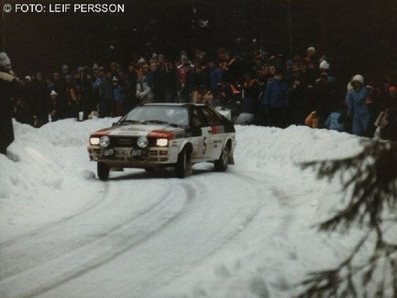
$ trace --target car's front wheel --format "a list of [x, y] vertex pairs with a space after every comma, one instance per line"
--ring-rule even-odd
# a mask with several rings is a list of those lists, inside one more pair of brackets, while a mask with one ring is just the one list
[[109, 167], [105, 164], [101, 162], [98, 162], [97, 165], [97, 174], [99, 179], [103, 181], [108, 179], [109, 175], [109, 171], [110, 171]]
[[228, 168], [229, 162], [229, 148], [226, 144], [223, 149], [221, 155], [219, 159], [214, 162], [215, 170], [219, 172], [224, 172]]
[[189, 150], [188, 152], [187, 148], [185, 148], [179, 153], [177, 163], [175, 167], [175, 173], [178, 178], [184, 178], [188, 176], [191, 170], [191, 160]]

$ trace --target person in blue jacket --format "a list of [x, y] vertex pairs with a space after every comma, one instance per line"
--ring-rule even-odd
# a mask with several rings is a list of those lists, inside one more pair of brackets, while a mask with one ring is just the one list
[[267, 111], [268, 121], [269, 126], [273, 126], [283, 128], [285, 128], [286, 112], [288, 105], [288, 93], [289, 89], [288, 84], [284, 79], [284, 75], [281, 71], [277, 71], [274, 77], [268, 81], [268, 83], [264, 95], [261, 100], [261, 104], [265, 107]]
[[346, 117], [344, 113], [341, 111], [335, 111], [330, 114], [325, 122], [325, 128], [329, 129], [330, 130], [335, 130], [339, 132], [343, 132], [344, 130], [344, 125]]
[[113, 107], [113, 116], [123, 116], [124, 114], [124, 110], [125, 92], [121, 85], [119, 84], [119, 80], [115, 75], [112, 80], [112, 85], [113, 85], [112, 89]]
[[359, 136], [364, 136], [366, 130], [369, 124], [370, 118], [371, 120], [371, 115], [366, 102], [368, 95], [368, 91], [364, 84], [364, 79], [362, 75], [355, 75], [351, 81], [351, 85], [352, 89], [347, 93], [346, 98], [346, 106], [347, 104], [349, 114], [352, 118], [352, 134]]

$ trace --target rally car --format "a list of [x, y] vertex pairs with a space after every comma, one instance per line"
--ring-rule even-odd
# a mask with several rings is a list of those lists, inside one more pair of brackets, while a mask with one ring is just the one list
[[169, 104], [159, 103], [157, 104], [146, 104], [135, 108], [117, 122], [110, 128], [100, 130], [92, 134], [89, 139], [88, 151], [90, 160], [97, 162], [97, 174], [99, 179], [108, 180], [110, 169], [141, 168], [150, 171], [160, 167], [174, 167], [176, 176], [184, 179], [191, 171], [192, 164], [202, 162], [213, 162], [216, 171], [225, 171], [229, 164], [234, 164], [233, 152], [236, 144], [235, 137], [235, 131], [233, 123], [208, 106], [196, 104]]

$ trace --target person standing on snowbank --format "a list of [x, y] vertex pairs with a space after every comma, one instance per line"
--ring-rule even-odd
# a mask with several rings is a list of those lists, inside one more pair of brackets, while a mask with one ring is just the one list
[[371, 115], [366, 102], [368, 95], [368, 91], [364, 84], [364, 79], [362, 75], [355, 75], [351, 81], [352, 89], [347, 92], [346, 99], [346, 103], [353, 122], [352, 133], [358, 136], [364, 136], [366, 130], [369, 124], [370, 118], [371, 120]]
[[269, 126], [272, 126], [281, 128], [285, 128], [286, 121], [286, 112], [288, 108], [288, 95], [289, 87], [287, 83], [284, 79], [283, 73], [278, 69], [274, 77], [268, 81], [263, 97], [262, 95], [261, 103], [263, 107], [267, 110], [268, 121]]
[[14, 138], [14, 134], [12, 120], [12, 98], [16, 91], [18, 87], [18, 83], [16, 78], [12, 72], [11, 62], [8, 56], [5, 52], [1, 52], [0, 55], [0, 154], [6, 154], [7, 147], [13, 142]]

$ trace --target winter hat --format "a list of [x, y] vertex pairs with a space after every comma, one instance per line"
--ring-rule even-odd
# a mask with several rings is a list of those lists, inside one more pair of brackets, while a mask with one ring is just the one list
[[31, 82], [32, 79], [31, 76], [27, 75], [26, 77], [25, 75], [25, 79], [30, 82]]
[[325, 60], [324, 60], [320, 63], [319, 68], [321, 70], [329, 70], [330, 66], [330, 64]]
[[315, 53], [316, 51], [317, 50], [313, 47], [309, 47], [307, 50], [307, 52], [311, 51]]
[[91, 68], [94, 70], [99, 69], [99, 64], [98, 63], [94, 63], [93, 67]]
[[112, 82], [118, 82], [118, 78], [115, 76], [113, 76]]
[[359, 83], [364, 84], [364, 77], [362, 75], [358, 74], [356, 75], [352, 78], [351, 82], [361, 82]]
[[8, 56], [5, 52], [0, 52], [0, 70], [7, 71], [7, 72], [11, 70], [11, 62]]
[[146, 62], [146, 61], [142, 56], [138, 61], [139, 64], [145, 64]]
[[58, 93], [54, 90], [53, 89], [50, 93], [50, 96], [58, 96]]

